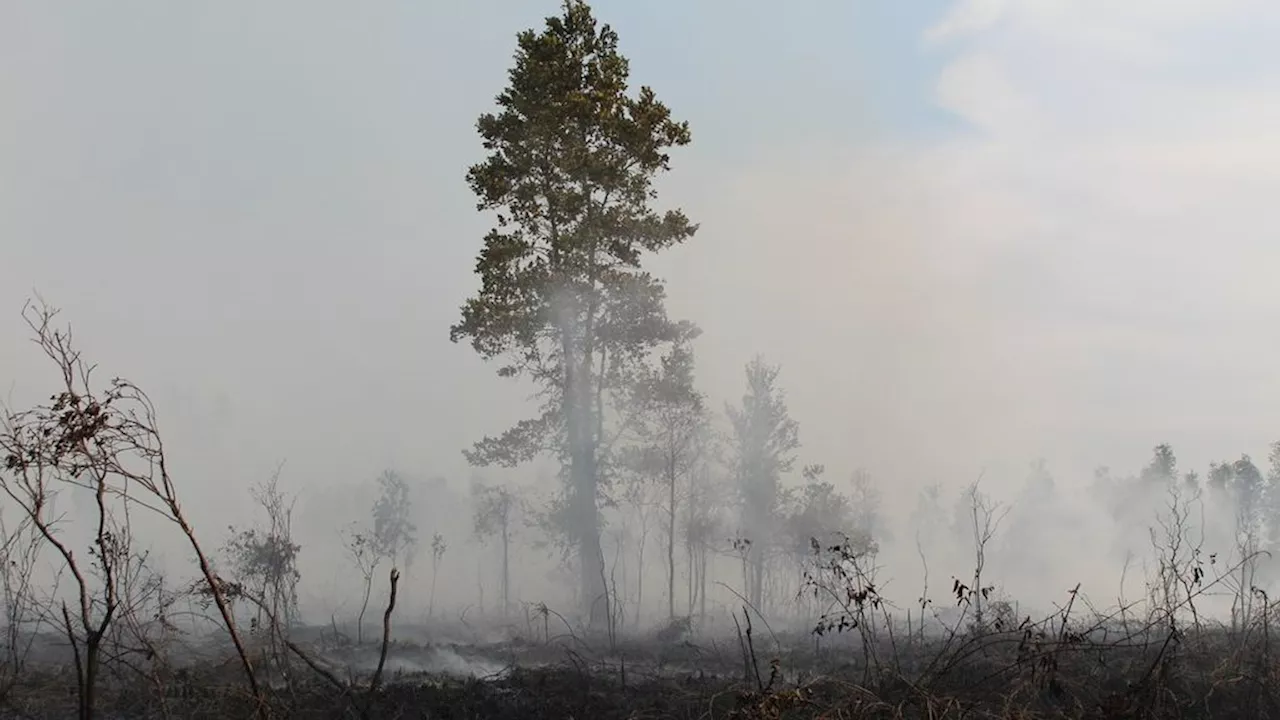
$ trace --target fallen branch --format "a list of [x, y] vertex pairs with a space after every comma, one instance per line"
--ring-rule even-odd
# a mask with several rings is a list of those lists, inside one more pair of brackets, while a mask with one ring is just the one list
[[345, 695], [350, 689], [332, 673], [320, 665], [293, 642], [285, 638], [285, 643], [288, 648], [311, 669]]

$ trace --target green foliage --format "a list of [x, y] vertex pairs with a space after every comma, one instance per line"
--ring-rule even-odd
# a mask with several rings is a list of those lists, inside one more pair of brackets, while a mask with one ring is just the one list
[[1161, 444], [1154, 447], [1152, 460], [1142, 471], [1140, 478], [1143, 482], [1154, 483], [1171, 484], [1178, 477], [1176, 457], [1170, 444]]
[[300, 577], [295, 563], [302, 546], [281, 534], [255, 528], [239, 530], [229, 526], [230, 537], [223, 548], [231, 560], [236, 577], [246, 584], [266, 586], [277, 583], [287, 585], [295, 583]]
[[745, 523], [756, 528], [766, 527], [778, 504], [780, 476], [794, 467], [795, 451], [799, 448], [798, 423], [790, 417], [781, 388], [777, 384], [779, 369], [757, 356], [746, 367], [747, 389], [740, 407], [727, 406], [726, 410], [731, 423], [733, 434], [733, 464], [746, 514]]
[[664, 284], [641, 268], [644, 256], [683, 242], [697, 229], [679, 210], [659, 212], [650, 207], [655, 176], [669, 169], [669, 149], [690, 143], [688, 124], [676, 121], [648, 87], [628, 93], [629, 63], [618, 51], [618, 35], [607, 25], [600, 27], [583, 0], [565, 0], [562, 15], [546, 18], [545, 30], [520, 32], [508, 85], [497, 97], [497, 111], [483, 114], [476, 123], [488, 158], [468, 170], [467, 179], [480, 211], [493, 211], [497, 224], [486, 236], [474, 267], [481, 280], [480, 292], [465, 303], [450, 335], [454, 343], [466, 339], [485, 360], [502, 358], [499, 375], [528, 377], [541, 387], [542, 411], [497, 437], [486, 437], [465, 454], [471, 464], [513, 466], [550, 452], [567, 467], [567, 488], [558, 525], [579, 552], [582, 585], [579, 597], [594, 623], [602, 619], [600, 599], [606, 596], [600, 565], [598, 492], [609, 477], [608, 406], [621, 397], [654, 351], [689, 334], [688, 325], [667, 319]]
[[1237, 519], [1249, 527], [1259, 522], [1258, 513], [1262, 510], [1266, 481], [1260, 469], [1256, 466], [1248, 455], [1242, 455], [1240, 459], [1233, 462], [1211, 463], [1207, 479], [1207, 484], [1210, 490], [1221, 498], [1228, 499], [1234, 503], [1241, 516]]
[[617, 463], [640, 481], [661, 480], [669, 484], [690, 471], [706, 436], [709, 420], [707, 416], [704, 397], [694, 386], [694, 356], [688, 342], [698, 335], [693, 328], [661, 358], [658, 368], [641, 371], [633, 382], [628, 404], [632, 443], [623, 449]]
[[[641, 374], [635, 381], [631, 400], [635, 426], [634, 441], [624, 461], [637, 485], [656, 483], [661, 490], [661, 500], [656, 504], [662, 512], [666, 534], [668, 615], [675, 617], [676, 550], [677, 519], [684, 496], [680, 489], [687, 489], [689, 502], [694, 503], [693, 484], [682, 486], [680, 480], [691, 475], [705, 446], [709, 421], [703, 397], [694, 387], [694, 355], [688, 343], [698, 332], [690, 327], [689, 332], [661, 359], [660, 367]], [[632, 486], [633, 495], [645, 495]]]
[[1212, 462], [1207, 477], [1207, 483], [1209, 488], [1215, 492], [1225, 492], [1229, 490], [1233, 484], [1234, 480], [1234, 469], [1231, 463], [1225, 462]]
[[849, 497], [852, 515], [852, 528], [877, 543], [889, 541], [893, 538], [881, 512], [882, 497], [869, 472], [863, 468], [853, 471], [850, 480], [850, 490]]
[[462, 308], [462, 320], [450, 330], [454, 342], [466, 339], [486, 359], [504, 357], [501, 375], [526, 374], [549, 388], [543, 413], [499, 437], [480, 441], [467, 456], [474, 464], [516, 465], [542, 452], [563, 450], [565, 419], [572, 409], [583, 413], [600, 384], [620, 380], [630, 362], [642, 359], [657, 345], [677, 339], [683, 327], [666, 319], [663, 284], [640, 268], [642, 255], [678, 244], [697, 230], [679, 210], [659, 213], [649, 207], [654, 176], [668, 169], [667, 149], [689, 143], [688, 124], [675, 122], [648, 87], [633, 97], [628, 94], [628, 61], [618, 53], [616, 33], [607, 26], [599, 28], [586, 3], [570, 0], [560, 17], [547, 18], [544, 32], [521, 32], [508, 86], [497, 98], [498, 112], [482, 114], [477, 125], [489, 157], [469, 170], [467, 179], [481, 210], [497, 211], [497, 227], [490, 231], [475, 264], [482, 290]]
[[408, 485], [400, 474], [392, 470], [386, 470], [378, 477], [379, 496], [372, 509], [373, 526], [371, 540], [375, 545], [377, 555], [391, 559], [394, 564], [398, 560], [408, 563], [417, 544], [416, 525], [410, 520], [412, 505]]
[[[265, 512], [268, 522], [265, 528], [256, 527], [238, 530], [229, 526], [230, 536], [222, 548], [230, 560], [237, 579], [242, 586], [253, 590], [258, 600], [270, 608], [272, 625], [277, 628], [290, 626], [296, 616], [298, 599], [296, 589], [301, 579], [296, 563], [302, 547], [293, 541], [291, 526], [293, 501], [286, 498], [278, 488], [279, 473], [279, 468], [269, 480], [255, 487], [252, 492], [254, 499]], [[259, 605], [259, 613], [265, 609]]]
[[472, 487], [473, 515], [474, 533], [477, 538], [486, 539], [505, 531], [510, 532], [512, 518], [518, 507], [518, 500], [514, 492], [505, 486], [474, 483]]
[[[762, 604], [766, 556], [770, 543], [777, 541], [781, 475], [793, 468], [796, 450], [799, 446], [798, 424], [790, 417], [781, 388], [777, 384], [779, 367], [769, 365], [759, 356], [746, 365], [747, 390], [739, 407], [725, 406], [732, 428], [731, 468], [736, 479], [741, 503], [740, 536], [734, 547], [743, 557], [745, 586], [750, 600], [757, 608]], [[808, 474], [816, 478], [816, 469]]]
[[872, 554], [876, 547], [868, 527], [859, 527], [851, 499], [838, 491], [834, 484], [821, 479], [821, 473], [807, 468], [805, 485], [784, 493], [784, 530], [790, 553], [799, 558], [804, 558], [811, 554], [815, 545], [823, 547], [848, 543], [860, 555]]

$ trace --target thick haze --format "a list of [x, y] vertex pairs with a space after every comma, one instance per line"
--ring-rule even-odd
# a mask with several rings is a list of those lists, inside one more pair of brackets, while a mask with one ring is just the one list
[[[617, 28], [636, 85], [649, 84], [693, 130], [694, 144], [677, 153], [660, 201], [683, 208], [703, 227], [690, 244], [654, 264], [669, 281], [672, 314], [700, 323], [699, 380], [717, 402], [741, 395], [743, 364], [757, 351], [778, 364], [804, 446], [801, 459], [840, 471], [870, 468], [894, 511], [909, 509], [917, 486], [937, 479], [958, 486], [985, 468], [1007, 467], [1019, 480], [1028, 460], [1044, 455], [1067, 488], [1079, 487], [1095, 464], [1136, 469], [1156, 442], [1172, 442], [1185, 469], [1248, 452], [1259, 458], [1280, 434], [1280, 374], [1275, 373], [1280, 166], [1280, 5], [1240, 1], [811, 2], [790, 10], [765, 2], [595, 2], [596, 15]], [[385, 466], [466, 480], [460, 448], [524, 415], [518, 391], [446, 334], [476, 282], [471, 264], [490, 220], [477, 213], [462, 174], [483, 155], [473, 124], [504, 85], [517, 33], [559, 10], [557, 1], [306, 3], [0, 3], [0, 331], [0, 378], [18, 406], [44, 394], [52, 379], [16, 314], [33, 289], [63, 309], [91, 360], [148, 388], [158, 403], [188, 504], [202, 521], [221, 526], [252, 503], [243, 489], [288, 459], [283, 482], [294, 489], [369, 481]]]

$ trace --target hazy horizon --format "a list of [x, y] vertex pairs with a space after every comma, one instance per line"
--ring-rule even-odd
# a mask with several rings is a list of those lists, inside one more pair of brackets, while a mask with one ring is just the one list
[[[1031, 461], [1045, 457], [1064, 491], [1083, 493], [1096, 465], [1136, 472], [1158, 442], [1172, 443], [1184, 471], [1250, 453], [1260, 462], [1280, 433], [1280, 407], [1265, 326], [1280, 310], [1266, 276], [1280, 250], [1265, 238], [1277, 221], [1264, 194], [1274, 185], [1280, 54], [1268, 41], [1280, 9], [1257, 2], [922, 2], [820, 2], [783, 12], [763, 3], [631, 4], [599, 0], [594, 11], [619, 31], [635, 85], [649, 85], [693, 131], [661, 185], [660, 206], [681, 207], [702, 227], [695, 238], [652, 265], [668, 282], [671, 314], [700, 324], [697, 379], [717, 410], [742, 394], [744, 364], [757, 352], [782, 367], [781, 383], [800, 427], [802, 463], [823, 463], [837, 479], [866, 467], [896, 516], [910, 511], [919, 487], [939, 481], [956, 490], [986, 470], [997, 494], [1016, 492]], [[0, 6], [0, 284], [0, 379], [17, 407], [44, 395], [53, 380], [18, 315], [34, 291], [56, 305], [104, 376], [126, 375], [154, 395], [187, 503], [211, 530], [250, 510], [247, 488], [287, 460], [282, 483], [293, 492], [370, 482], [385, 467], [446, 478], [461, 492], [470, 474], [460, 450], [527, 414], [522, 390], [447, 336], [462, 301], [477, 288], [472, 261], [491, 219], [477, 212], [462, 175], [484, 156], [473, 124], [504, 84], [516, 34], [558, 11], [558, 2], [219, 5], [12, 3]]]

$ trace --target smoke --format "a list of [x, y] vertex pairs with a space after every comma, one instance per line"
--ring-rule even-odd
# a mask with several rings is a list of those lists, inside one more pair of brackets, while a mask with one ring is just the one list
[[[455, 649], [444, 646], [433, 646], [411, 655], [405, 652], [388, 653], [384, 672], [392, 674], [427, 675], [442, 675], [457, 678], [491, 678], [499, 676], [508, 670], [507, 666], [493, 661], [474, 657], [463, 658]], [[372, 655], [351, 663], [353, 669], [361, 673], [370, 673], [377, 668], [378, 656]]]
[[[776, 364], [803, 442], [799, 464], [824, 463], [838, 480], [865, 467], [884, 500], [880, 564], [898, 603], [909, 606], [927, 569], [934, 591], [972, 572], [972, 549], [956, 503], [973, 479], [1007, 512], [992, 542], [988, 575], [1008, 596], [1045, 607], [1078, 582], [1101, 597], [1138, 593], [1156, 566], [1150, 536], [1169, 500], [1159, 491], [1118, 502], [1094, 481], [1096, 465], [1136, 474], [1157, 442], [1171, 442], [1187, 470], [1248, 451], [1259, 458], [1280, 424], [1270, 325], [1280, 308], [1274, 286], [1280, 61], [1272, 47], [1280, 11], [1262, 2], [966, 2], [912, 36], [932, 71], [916, 102], [947, 117], [924, 131], [899, 131], [854, 72], [831, 85], [862, 118], [839, 117], [801, 81], [821, 62], [770, 56], [798, 81], [772, 83], [763, 104], [754, 80], [728, 100], [681, 82], [698, 61], [671, 63], [655, 29], [616, 22], [636, 75], [693, 122], [694, 145], [675, 154], [661, 203], [683, 206], [702, 230], [653, 266], [667, 280], [671, 315], [699, 323], [697, 378], [715, 406], [741, 395], [742, 365], [757, 353]], [[438, 601], [450, 622], [494, 612], [496, 547], [474, 541], [459, 449], [530, 414], [524, 392], [443, 338], [461, 300], [475, 288], [471, 256], [485, 229], [462, 185], [461, 169], [481, 156], [472, 123], [502, 81], [513, 34], [538, 15], [499, 28], [488, 11], [435, 23], [420, 10], [376, 10], [356, 24], [326, 8], [314, 33], [296, 33], [291, 10], [259, 14], [247, 35], [238, 13], [211, 9], [200, 24], [163, 10], [150, 17], [31, 7], [0, 12], [0, 67], [40, 70], [0, 75], [10, 111], [0, 116], [0, 199], [0, 235], [14, 246], [0, 270], [0, 318], [34, 286], [62, 305], [105, 375], [125, 374], [154, 392], [183, 498], [212, 547], [222, 527], [255, 513], [246, 489], [286, 457], [285, 485], [298, 492], [303, 602], [311, 617], [352, 616], [359, 594], [333, 530], [368, 513], [370, 481], [390, 465], [418, 479], [446, 476], [446, 486], [417, 485], [420, 533], [448, 537]], [[566, 603], [568, 581], [534, 529], [520, 529], [512, 596], [525, 605]], [[17, 343], [0, 343], [0, 375], [15, 382], [14, 406], [43, 398], [41, 362]], [[1231, 504], [1205, 496], [1206, 552], [1229, 553], [1236, 540]], [[404, 613], [419, 623], [431, 565], [420, 560], [404, 578]], [[786, 133], [738, 133], [739, 146], [714, 145], [721, 128], [781, 119]], [[1043, 456], [1054, 481], [1051, 497], [1029, 487], [1030, 463]], [[486, 480], [531, 485], [535, 470], [486, 470]], [[525, 611], [503, 621], [536, 638], [540, 622]], [[170, 572], [185, 580], [189, 559], [170, 552]], [[720, 557], [717, 581], [733, 582], [733, 562]], [[647, 592], [657, 599], [662, 573], [652, 570]], [[933, 482], [943, 486], [936, 500], [917, 502]]]

